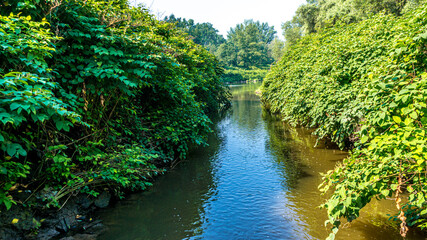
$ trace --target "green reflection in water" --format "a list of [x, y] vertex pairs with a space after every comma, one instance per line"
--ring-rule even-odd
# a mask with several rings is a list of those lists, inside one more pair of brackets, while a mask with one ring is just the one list
[[[278, 118], [261, 109], [259, 98], [254, 93], [260, 84], [230, 86], [233, 97], [233, 106], [215, 126], [215, 131], [209, 138], [209, 147], [196, 149], [190, 153], [190, 157], [165, 175], [158, 178], [152, 189], [144, 193], [132, 195], [129, 199], [120, 202], [113, 208], [105, 210], [100, 214], [109, 230], [98, 239], [283, 239], [324, 239], [330, 233], [323, 223], [326, 218], [326, 212], [317, 208], [324, 200], [317, 189], [321, 181], [320, 173], [333, 168], [335, 164], [347, 156], [346, 152], [321, 144], [314, 148], [315, 138], [308, 129], [288, 127]], [[395, 209], [393, 200], [372, 202], [359, 219], [338, 233], [337, 239], [401, 239], [396, 228], [387, 222], [387, 214], [395, 214]], [[408, 239], [424, 239], [423, 236], [412, 233]]]

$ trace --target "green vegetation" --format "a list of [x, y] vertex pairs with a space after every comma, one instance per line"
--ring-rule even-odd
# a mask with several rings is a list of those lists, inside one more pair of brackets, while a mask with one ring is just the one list
[[237, 25], [228, 32], [227, 41], [219, 46], [215, 54], [223, 65], [227, 68], [224, 76], [223, 81], [229, 83], [246, 81], [261, 80], [265, 77], [268, 68], [275, 58], [279, 58], [282, 47], [279, 40], [275, 38], [276, 31], [266, 23], [262, 23], [251, 20], [247, 20], [243, 23]]
[[247, 20], [243, 23], [237, 25], [228, 32], [227, 41], [219, 46], [216, 54], [222, 63], [227, 66], [247, 69], [251, 67], [256, 67], [261, 68], [267, 66], [273, 62], [273, 60], [268, 53], [268, 44], [273, 42], [276, 31], [266, 23], [262, 23], [251, 20]]
[[226, 68], [225, 73], [221, 80], [226, 83], [233, 83], [249, 81], [261, 81], [265, 78], [271, 63], [280, 59], [284, 46], [284, 42], [275, 37], [276, 31], [266, 23], [260, 23], [259, 21], [247, 20], [241, 24], [237, 24], [235, 28], [231, 28], [229, 32], [226, 40], [221, 36], [215, 28], [209, 23], [195, 23], [193, 19], [177, 18], [173, 14], [168, 17], [164, 18], [164, 21], [172, 23], [184, 32], [197, 44], [201, 45], [207, 49], [213, 54], [215, 54], [224, 68]]
[[222, 81], [226, 83], [230, 83], [249, 82], [260, 82], [264, 79], [268, 72], [268, 69], [261, 69], [254, 67], [250, 69], [245, 69], [233, 67], [226, 69], [223, 76], [222, 77]]
[[[162, 172], [167, 163], [185, 157], [190, 144], [205, 145], [211, 122], [208, 116], [229, 105], [228, 92], [221, 82], [220, 77], [223, 71], [215, 57], [202, 47], [190, 41], [188, 37], [171, 24], [155, 20], [142, 6], [132, 8], [126, 0], [103, 1], [95, 0], [74, 0], [52, 1], [23, 0], [19, 1], [1, 1], [0, 6], [0, 174], [0, 206], [9, 209], [14, 204], [31, 205], [41, 201], [46, 206], [57, 205], [63, 197], [80, 192], [96, 196], [106, 188], [120, 196], [127, 190], [141, 190], [149, 186], [151, 177]], [[25, 189], [36, 191], [30, 200], [15, 199], [17, 192]], [[48, 189], [51, 194], [38, 194], [37, 190]]]
[[283, 33], [285, 37], [287, 46], [291, 45], [297, 41], [301, 36], [316, 32], [321, 29], [330, 27], [338, 23], [352, 23], [367, 19], [378, 13], [383, 12], [397, 16], [399, 16], [404, 12], [408, 12], [419, 4], [423, 0], [307, 0], [307, 3], [301, 6], [297, 9], [296, 14], [291, 21], [286, 22], [282, 25]]
[[182, 18], [176, 18], [173, 14], [168, 17], [165, 17], [164, 21], [168, 22], [173, 23], [180, 29], [187, 33], [195, 43], [203, 46], [209, 50], [213, 55], [218, 48], [220, 44], [225, 43], [225, 40], [223, 36], [218, 34], [218, 30], [214, 28], [211, 23], [194, 23], [193, 19], [186, 20], [185, 18], [181, 19]]
[[[327, 222], [332, 225], [332, 232], [329, 238], [333, 240], [342, 220], [352, 221], [358, 217], [361, 209], [374, 198], [383, 199], [394, 196], [399, 213], [394, 219], [399, 221], [402, 236], [406, 236], [407, 226], [427, 227], [427, 137], [426, 133], [427, 117], [427, 56], [427, 7], [424, 3], [414, 8], [414, 3], [409, 1], [413, 10], [390, 14], [380, 13], [358, 22], [349, 24], [345, 21], [335, 21], [333, 26], [325, 28], [313, 28], [318, 32], [305, 35], [288, 46], [282, 58], [270, 71], [263, 83], [262, 101], [272, 112], [281, 113], [285, 121], [295, 125], [301, 125], [316, 128], [314, 133], [319, 139], [328, 138], [338, 144], [341, 148], [354, 146], [351, 156], [333, 170], [324, 175], [324, 182], [320, 187], [322, 192], [326, 192], [330, 189], [333, 193], [323, 207], [327, 210], [329, 218]], [[408, 199], [402, 197], [402, 193], [407, 194]], [[370, 3], [382, 1], [368, 1], [368, 7]], [[319, 1], [323, 4], [330, 1]]]

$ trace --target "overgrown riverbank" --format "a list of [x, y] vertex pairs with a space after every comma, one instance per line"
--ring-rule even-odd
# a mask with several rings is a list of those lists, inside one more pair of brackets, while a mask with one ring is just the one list
[[[0, 161], [0, 209], [2, 216], [11, 208], [24, 208], [34, 212], [61, 207], [73, 195], [82, 194], [94, 199], [106, 191], [120, 198], [125, 192], [142, 190], [151, 185], [152, 177], [162, 172], [174, 161], [185, 158], [190, 145], [205, 145], [211, 122], [208, 116], [229, 105], [228, 91], [219, 78], [223, 72], [215, 57], [202, 47], [193, 43], [188, 37], [171, 24], [157, 21], [142, 7], [130, 7], [127, 1], [85, 1], [77, 0], [53, 1], [27, 1], [4, 2], [0, 4], [0, 146], [2, 157]], [[38, 228], [44, 227], [40, 214], [30, 220], [34, 223], [31, 227], [20, 230], [22, 234], [36, 234]], [[13, 229], [18, 223], [28, 219], [13, 216], [5, 222]]]
[[[321, 187], [322, 191], [333, 190], [333, 196], [323, 205], [327, 210], [329, 217], [328, 222], [333, 226], [331, 238], [335, 235], [343, 218], [350, 222], [357, 218], [361, 209], [374, 198], [395, 197], [398, 210], [395, 220], [401, 222], [401, 233], [405, 236], [408, 226], [426, 227], [426, 210], [427, 180], [426, 176], [427, 140], [425, 125], [427, 124], [427, 71], [426, 53], [427, 49], [427, 7], [422, 3], [418, 8], [407, 12], [398, 17], [384, 14], [378, 14], [367, 20], [351, 24], [339, 24], [321, 29], [316, 33], [306, 35], [289, 47], [281, 59], [271, 70], [263, 84], [263, 103], [274, 112], [281, 113], [285, 120], [294, 125], [299, 124], [315, 128], [315, 133], [320, 139], [329, 138], [343, 148], [351, 145], [355, 147], [348, 159], [324, 176], [324, 182]], [[409, 196], [408, 201], [403, 200], [400, 196], [404, 190]]]

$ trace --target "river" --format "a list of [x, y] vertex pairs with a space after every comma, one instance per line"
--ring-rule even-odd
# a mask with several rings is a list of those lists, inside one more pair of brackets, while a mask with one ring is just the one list
[[[157, 179], [152, 188], [145, 192], [132, 195], [125, 200], [118, 202], [114, 207], [102, 211], [99, 215], [108, 229], [99, 239], [129, 240], [149, 239], [325, 239], [329, 233], [329, 229], [323, 225], [327, 218], [325, 210], [317, 208], [326, 198], [321, 196], [317, 188], [321, 181], [320, 173], [333, 168], [335, 164], [347, 156], [347, 152], [336, 149], [321, 142], [315, 147], [316, 138], [311, 135], [309, 130], [302, 128], [294, 128], [287, 126], [276, 117], [272, 116], [262, 109], [259, 99], [254, 93], [258, 85], [231, 86], [233, 96], [232, 107], [215, 125], [215, 131], [209, 138], [209, 147], [200, 147], [191, 152], [189, 158], [181, 163], [175, 168]], [[371, 202], [363, 211], [359, 219], [341, 229], [336, 239], [401, 239], [396, 226], [387, 221], [389, 214], [396, 214], [393, 200]], [[411, 232], [407, 239], [425, 239], [421, 235]]]

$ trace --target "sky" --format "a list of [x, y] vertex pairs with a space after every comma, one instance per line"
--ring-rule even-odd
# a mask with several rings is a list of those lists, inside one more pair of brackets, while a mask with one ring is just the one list
[[214, 28], [218, 30], [220, 34], [226, 38], [228, 32], [232, 26], [233, 28], [247, 19], [251, 19], [262, 22], [266, 22], [277, 31], [277, 36], [283, 40], [281, 24], [286, 21], [291, 20], [298, 6], [306, 2], [306, 0], [132, 0], [129, 2], [138, 3], [143, 3], [158, 19], [162, 19], [167, 16], [173, 13], [177, 17], [192, 19], [197, 23], [202, 23], [207, 22], [212, 23]]

